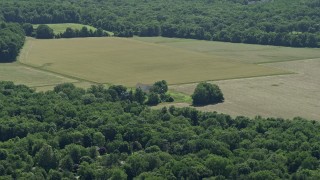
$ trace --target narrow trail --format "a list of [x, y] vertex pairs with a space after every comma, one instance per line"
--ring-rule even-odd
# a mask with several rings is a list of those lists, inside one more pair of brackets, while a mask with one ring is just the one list
[[299, 61], [309, 61], [316, 60], [320, 60], [320, 57], [314, 57], [316, 58], [304, 59], [299, 59], [287, 60], [273, 61], [275, 62], [270, 61], [264, 62], [256, 63], [254, 64], [261, 65], [267, 64], [278, 63], [286, 62]]
[[26, 63], [19, 61], [18, 60], [18, 64], [22, 65], [22, 66], [30, 68], [36, 70], [49, 73], [62, 77], [70, 79], [77, 80], [79, 82], [86, 82], [96, 84], [104, 84], [106, 83], [101, 83], [94, 81], [89, 80], [77, 77], [65, 74], [56, 72], [51, 70], [41, 68], [41, 67], [34, 66], [27, 63]]

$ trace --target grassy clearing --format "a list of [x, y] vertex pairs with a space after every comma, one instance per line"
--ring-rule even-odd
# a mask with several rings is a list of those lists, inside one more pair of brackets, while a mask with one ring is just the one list
[[174, 98], [175, 101], [173, 102], [178, 103], [190, 103], [190, 104], [192, 103], [192, 99], [190, 95], [180, 92], [172, 90], [170, 90], [168, 91], [168, 95], [169, 95]]
[[[46, 24], [51, 28], [52, 28], [55, 34], [57, 34], [65, 32], [65, 31], [68, 27], [73, 29], [77, 29], [79, 30], [84, 27], [84, 26], [88, 28], [88, 30], [90, 30], [95, 31], [96, 29], [95, 27], [87, 25], [72, 23], [63, 23], [59, 24]], [[108, 31], [104, 31], [107, 32], [110, 36], [114, 35], [114, 33]], [[40, 25], [38, 24], [34, 24], [33, 27], [36, 28]]]
[[92, 82], [95, 83], [102, 83], [121, 84], [133, 87], [139, 82], [149, 84], [159, 80], [165, 79], [170, 84], [175, 84], [195, 82], [210, 80], [232, 79], [237, 78], [252, 77], [270, 75], [285, 74], [289, 72], [274, 68], [238, 62], [219, 56], [209, 56], [202, 53], [192, 52], [176, 48], [124, 38], [77, 38], [73, 39], [43, 40], [28, 39], [29, 49], [25, 50], [26, 54], [21, 56], [20, 62], [42, 69]]
[[258, 64], [263, 63], [268, 63], [277, 62], [299, 60], [320, 58], [320, 48], [299, 48], [281, 47], [273, 46], [255, 45], [236, 43], [217, 42], [213, 41], [208, 41], [185, 39], [172, 38], [154, 37], [134, 37], [134, 39], [141, 41], [146, 42], [164, 45], [172, 47], [179, 48], [191, 51], [199, 52], [215, 56], [221, 56], [235, 61]]

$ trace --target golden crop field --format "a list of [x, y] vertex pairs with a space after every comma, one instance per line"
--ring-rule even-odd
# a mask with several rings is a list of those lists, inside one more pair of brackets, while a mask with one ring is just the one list
[[158, 80], [166, 79], [169, 84], [179, 84], [211, 80], [234, 79], [248, 77], [266, 76], [290, 73], [287, 71], [281, 70], [276, 68], [234, 61], [222, 56], [215, 56], [157, 44], [138, 41], [133, 39], [119, 38], [77, 38], [73, 39], [43, 40], [28, 39], [29, 48], [25, 49], [25, 54], [21, 55], [20, 62], [33, 66], [39, 69], [50, 71], [63, 75], [89, 81], [89, 82], [119, 84], [133, 86], [137, 83], [152, 83]]

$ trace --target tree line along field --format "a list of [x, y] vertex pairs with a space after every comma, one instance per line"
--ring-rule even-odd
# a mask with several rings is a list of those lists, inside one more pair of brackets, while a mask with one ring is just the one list
[[78, 23], [90, 25], [114, 32], [116, 36], [131, 37], [134, 35], [141, 36], [158, 36], [196, 39], [255, 44], [265, 44], [281, 46], [304, 47], [320, 47], [320, 27], [319, 23], [320, 11], [319, 0], [289, 0], [266, 0], [225, 0], [191, 1], [179, 0], [147, 1], [143, 0], [121, 1], [116, 0], [102, 1], [93, 0], [81, 1], [74, 3], [67, 0], [55, 0], [51, 1], [35, 0], [24, 1], [4, 0], [0, 0], [0, 20], [11, 22], [39, 24], [66, 23]]
[[[53, 28], [54, 34], [64, 33], [68, 27], [69, 28], [70, 28], [74, 30], [81, 30], [81, 28], [86, 27], [90, 32], [90, 30], [95, 31], [98, 29], [94, 27], [93, 26], [80, 24], [74, 23], [61, 23], [59, 24], [47, 24], [52, 30]], [[33, 28], [36, 29], [39, 25], [40, 24], [33, 24]], [[106, 31], [109, 35], [113, 35], [113, 33], [108, 31]]]
[[20, 50], [23, 46], [25, 41], [25, 33], [23, 29], [19, 24], [9, 23], [5, 23], [0, 21], [0, 63], [7, 62], [11, 62], [16, 59], [16, 58], [19, 54]]
[[178, 84], [212, 80], [230, 79], [271, 75], [286, 74], [290, 72], [268, 67], [233, 61], [220, 56], [209, 56], [205, 54], [183, 50], [176, 48], [149, 43], [141, 42], [133, 39], [115, 38], [87, 38], [83, 39], [36, 40], [34, 39], [28, 39], [29, 49], [25, 50], [26, 55], [21, 55], [21, 62], [35, 67], [41, 69], [47, 70], [96, 83], [102, 83], [121, 84], [129, 86], [135, 86], [138, 82], [150, 84], [158, 80], [166, 79], [169, 84]]
[[[95, 31], [96, 29], [96, 28], [92, 26], [79, 24], [73, 23], [65, 23], [61, 24], [47, 24], [52, 30], [53, 28], [54, 33], [56, 34], [65, 32], [66, 28], [78, 29], [79, 30], [83, 27], [87, 27], [88, 31], [89, 30]], [[38, 24], [34, 24], [33, 27], [35, 29], [40, 25]]]

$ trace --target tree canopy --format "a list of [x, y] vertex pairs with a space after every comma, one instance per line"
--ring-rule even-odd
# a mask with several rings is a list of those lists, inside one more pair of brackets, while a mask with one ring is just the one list
[[[20, 23], [23, 27], [26, 35], [41, 38], [54, 38], [53, 34], [49, 28], [43, 25], [36, 32], [32, 32], [31, 24], [68, 23], [79, 23], [93, 26], [99, 28], [94, 32], [89, 30], [85, 27], [80, 30], [67, 29], [64, 33], [55, 35], [55, 38], [90, 37], [99, 37], [108, 35], [104, 30], [112, 31], [118, 37], [147, 36], [158, 36], [184, 38], [255, 44], [298, 47], [320, 47], [320, 11], [319, 0], [237, 0], [208, 0], [204, 1], [182, 0], [147, 1], [143, 0], [124, 1], [112, 0], [108, 1], [94, 0], [80, 1], [76, 3], [68, 0], [32, 0], [26, 1], [0, 0], [0, 21]], [[1, 23], [0, 32], [0, 52], [1, 62], [15, 60], [24, 42], [23, 33], [18, 25]]]
[[282, 46], [305, 47], [319, 47], [320, 37], [320, 8], [318, 0], [207, 0], [203, 1], [189, 0], [156, 0], [152, 1], [138, 0], [127, 1], [111, 0], [106, 1], [96, 0], [77, 1], [77, 3], [67, 0], [32, 0], [26, 1], [0, 0], [0, 15], [5, 21], [12, 22], [40, 24], [57, 23], [82, 23], [114, 32], [116, 36], [126, 37], [135, 35], [142, 36], [158, 36], [199, 39], [232, 42], [239, 43], [262, 44]]
[[15, 85], [11, 82], [0, 82], [0, 175], [2, 179], [124, 179], [264, 179], [319, 179], [320, 142], [320, 122], [297, 118], [290, 120], [257, 117], [252, 119], [241, 116], [234, 118], [228, 115], [211, 112], [201, 112], [191, 108], [179, 108], [173, 107], [154, 110], [142, 104], [140, 98], [132, 98], [126, 88], [122, 86], [113, 86], [107, 87], [94, 85], [88, 89], [77, 88], [72, 84], [64, 84], [56, 86], [53, 91], [37, 92], [23, 85]]
[[203, 105], [214, 104], [219, 103], [224, 101], [224, 97], [223, 94], [220, 89], [217, 85], [205, 82], [200, 82], [196, 87], [194, 92], [192, 96], [193, 104], [194, 105], [198, 106], [199, 105]]
[[36, 38], [41, 39], [52, 39], [54, 36], [53, 29], [52, 29], [47, 25], [42, 24], [44, 25], [39, 25], [36, 30]]
[[161, 80], [154, 83], [151, 87], [149, 91], [151, 92], [148, 95], [148, 99], [146, 103], [149, 105], [157, 105], [162, 102], [172, 102], [174, 101], [173, 97], [171, 97], [168, 93], [167, 95], [168, 89], [168, 85], [166, 81], [165, 80]]
[[25, 36], [24, 31], [20, 25], [18, 24], [10, 23], [6, 23], [0, 22], [0, 63], [3, 62], [7, 62], [14, 61], [18, 55], [20, 51], [20, 50], [24, 44], [25, 40]]

